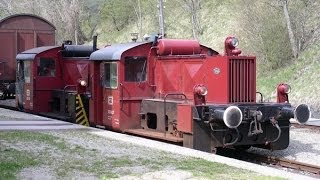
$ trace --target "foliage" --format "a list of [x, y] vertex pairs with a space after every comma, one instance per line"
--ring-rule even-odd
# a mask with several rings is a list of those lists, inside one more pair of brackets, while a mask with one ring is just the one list
[[[291, 24], [292, 36], [299, 52], [304, 50], [320, 41], [320, 25], [319, 21], [320, 17], [320, 3], [315, 0], [298, 0], [294, 1], [282, 0], [259, 0], [255, 1], [247, 0], [239, 0], [241, 1], [229, 0], [222, 1], [214, 0], [174, 0], [170, 1], [164, 1], [164, 17], [166, 34], [168, 38], [190, 38], [197, 39], [201, 42], [218, 50], [223, 50], [223, 39], [228, 35], [235, 35], [241, 38], [243, 52], [256, 55], [259, 63], [259, 69], [263, 71], [270, 69], [276, 69], [291, 61], [294, 56], [292, 52], [292, 45], [288, 31], [288, 21]], [[59, 43], [69, 38], [79, 44], [90, 41], [94, 34], [99, 34], [104, 44], [109, 43], [122, 42], [130, 40], [130, 33], [137, 33], [140, 40], [144, 34], [153, 33], [159, 33], [158, 5], [158, 1], [152, 0], [129, 0], [125, 1], [111, 0], [58, 0], [54, 1], [46, 0], [22, 0], [18, 1], [10, 0], [0, 0], [0, 14], [2, 17], [16, 13], [30, 13], [42, 16], [52, 22], [57, 27], [57, 42]], [[289, 17], [284, 16], [283, 3], [287, 3]]]
[[133, 21], [134, 13], [134, 11], [132, 11], [132, 7], [130, 1], [124, 1], [121, 3], [120, 4], [118, 0], [109, 0], [104, 3], [104, 6], [102, 12], [101, 11], [102, 16], [106, 21], [106, 23], [110, 24], [111, 29], [110, 30], [112, 31], [117, 30], [115, 31], [119, 31], [122, 29], [132, 21]]
[[265, 0], [261, 0], [253, 2], [249, 0], [242, 0], [244, 3], [240, 5], [242, 17], [241, 21], [243, 26], [243, 32], [246, 38], [248, 38], [247, 44], [246, 44], [244, 49], [251, 49], [257, 56], [258, 63], [260, 64], [260, 70], [264, 70], [272, 68], [277, 68], [288, 62], [291, 58], [290, 46], [288, 36], [286, 30], [286, 26], [281, 15], [281, 11], [276, 9]]
[[320, 40], [320, 25], [319, 21], [320, 17], [319, 8], [320, 10], [320, 4], [318, 1], [314, 0], [297, 0], [295, 1], [290, 1], [289, 4], [289, 11], [291, 14], [291, 18], [293, 26], [294, 29], [298, 47], [300, 51], [304, 51], [305, 50], [309, 47], [313, 45]]

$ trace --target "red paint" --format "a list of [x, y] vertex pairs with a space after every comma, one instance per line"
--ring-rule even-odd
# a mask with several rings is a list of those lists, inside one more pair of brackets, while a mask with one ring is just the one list
[[177, 106], [177, 129], [180, 131], [187, 133], [192, 133], [192, 119], [193, 121], [192, 114], [192, 107], [188, 104], [180, 104], [178, 105]]

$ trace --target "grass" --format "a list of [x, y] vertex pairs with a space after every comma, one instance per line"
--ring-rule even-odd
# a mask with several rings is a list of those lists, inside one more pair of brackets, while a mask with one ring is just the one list
[[318, 72], [320, 68], [320, 45], [316, 45], [311, 47], [305, 51], [301, 53], [297, 59], [293, 60], [282, 67], [276, 70], [272, 70], [267, 72], [259, 73], [257, 79], [257, 90], [263, 93], [267, 99], [272, 99], [272, 92], [274, 92], [276, 87], [278, 83], [284, 82], [290, 84], [292, 91], [289, 95], [289, 100], [294, 104], [305, 103], [312, 106], [310, 107], [315, 111], [319, 111], [320, 107], [320, 102], [318, 99], [318, 92], [320, 91], [320, 87], [318, 81], [320, 75]]
[[31, 154], [26, 154], [26, 153], [9, 148], [5, 148], [1, 147], [0, 152], [0, 179], [14, 179], [16, 173], [24, 168], [34, 166], [36, 166], [38, 163], [35, 159]]
[[[18, 172], [24, 168], [33, 167], [33, 168], [42, 167], [48, 167], [53, 177], [58, 177], [63, 179], [68, 178], [82, 177], [82, 174], [89, 176], [99, 177], [101, 179], [105, 179], [116, 178], [124, 176], [135, 176], [139, 177], [148, 172], [153, 172], [167, 170], [180, 170], [192, 173], [194, 178], [205, 179], [242, 179], [269, 178], [255, 173], [208, 161], [202, 159], [180, 156], [157, 150], [152, 150], [142, 147], [111, 141], [88, 133], [84, 131], [61, 132], [59, 136], [37, 132], [13, 131], [15, 132], [0, 132], [0, 138], [5, 146], [1, 146], [0, 167], [0, 179], [15, 179]], [[104, 152], [93, 147], [89, 147], [71, 143], [67, 140], [73, 136], [82, 139], [82, 137], [94, 138], [100, 142], [104, 142], [111, 146], [119, 145], [115, 152]], [[18, 148], [17, 144], [21, 147], [29, 147], [28, 149]], [[119, 151], [124, 151], [123, 154], [115, 153]]]
[[4, 132], [0, 133], [0, 139], [10, 141], [8, 142], [25, 141], [23, 142], [30, 141], [44, 142], [47, 144], [54, 146], [59, 149], [61, 150], [65, 150], [67, 147], [67, 145], [62, 141], [58, 139], [53, 136], [37, 132], [18, 131], [14, 131], [10, 132]]

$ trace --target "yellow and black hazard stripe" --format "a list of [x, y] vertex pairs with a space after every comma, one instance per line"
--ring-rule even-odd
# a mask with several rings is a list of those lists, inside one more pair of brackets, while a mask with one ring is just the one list
[[86, 111], [85, 112], [85, 108], [82, 101], [80, 94], [77, 94], [76, 97], [76, 111], [75, 109], [76, 117], [76, 123], [81, 125], [88, 126], [89, 126], [89, 122]]

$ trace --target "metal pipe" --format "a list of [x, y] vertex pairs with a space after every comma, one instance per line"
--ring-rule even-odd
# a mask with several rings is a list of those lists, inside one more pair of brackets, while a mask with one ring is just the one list
[[278, 131], [278, 135], [277, 136], [274, 140], [270, 141], [268, 141], [267, 140], [266, 145], [272, 143], [273, 143], [279, 140], [279, 139], [281, 135], [281, 131], [282, 133], [281, 129], [278, 124], [273, 125], [276, 127]]
[[232, 128], [236, 131], [237, 135], [237, 139], [236, 137], [235, 140], [229, 143], [225, 143], [225, 135], [223, 138], [223, 145], [224, 147], [233, 145], [234, 144], [238, 141], [240, 134], [238, 129], [236, 128]]
[[96, 35], [94, 36], [93, 37], [93, 52], [97, 50], [97, 35]]
[[159, 37], [164, 38], [165, 33], [164, 30], [164, 20], [163, 5], [163, 0], [159, 0], [158, 3], [159, 1], [159, 20], [160, 32], [159, 36], [160, 35]]
[[255, 92], [260, 95], [260, 102], [263, 102], [263, 94], [260, 92]]

